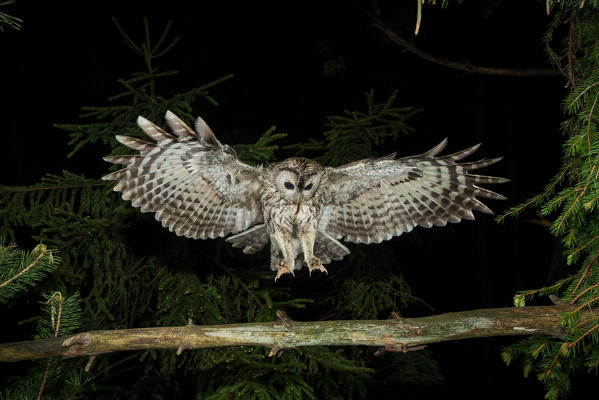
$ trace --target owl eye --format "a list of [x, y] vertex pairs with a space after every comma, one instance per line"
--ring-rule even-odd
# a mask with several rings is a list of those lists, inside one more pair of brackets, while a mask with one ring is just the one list
[[293, 190], [294, 189], [294, 185], [290, 182], [287, 181], [285, 182], [284, 183], [285, 188], [289, 190]]
[[304, 190], [309, 191], [313, 186], [313, 184], [311, 183], [309, 184], [306, 186], [305, 186]]

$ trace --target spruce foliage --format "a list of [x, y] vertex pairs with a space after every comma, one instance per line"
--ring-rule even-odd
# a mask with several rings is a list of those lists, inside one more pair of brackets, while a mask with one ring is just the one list
[[[66, 171], [61, 175], [46, 175], [38, 185], [0, 188], [0, 233], [18, 239], [24, 234], [60, 250], [62, 266], [28, 294], [44, 298], [37, 339], [88, 330], [183, 325], [190, 320], [197, 324], [274, 321], [277, 308], [300, 320], [305, 309], [312, 318], [385, 318], [416, 302], [401, 274], [401, 267], [384, 248], [354, 248], [346, 273], [339, 273], [320, 291], [295, 293], [292, 286], [274, 285], [272, 273], [265, 267], [265, 254], [242, 257], [221, 240], [195, 241], [174, 236], [155, 222], [152, 215], [142, 214], [121, 199], [105, 181]], [[102, 355], [92, 359], [46, 360], [31, 367], [30, 372], [0, 393], [0, 398], [35, 398], [42, 390], [45, 398], [151, 399], [171, 398], [246, 399], [363, 398], [373, 383], [372, 361], [382, 359], [369, 349], [315, 347], [280, 351], [274, 358], [262, 346], [176, 352], [152, 350], [127, 354]], [[70, 134], [71, 156], [86, 146], [94, 146], [95, 154], [124, 154], [127, 150], [114, 140], [114, 134], [142, 137], [134, 121], [140, 114], [160, 124], [167, 108], [190, 123], [199, 109], [219, 106], [210, 89], [234, 77], [229, 74], [183, 93], [168, 94], [162, 82], [177, 75], [177, 71], [161, 71], [154, 63], [176, 45], [178, 38], [169, 40], [170, 22], [154, 44], [145, 18], [145, 36], [137, 43], [115, 19], [115, 23], [126, 45], [139, 56], [144, 70], [119, 81], [124, 91], [111, 97], [109, 106], [82, 107], [82, 123], [55, 125]], [[319, 152], [323, 161], [336, 164], [374, 155], [374, 147], [410, 131], [406, 120], [417, 111], [410, 107], [397, 107], [395, 91], [384, 104], [375, 103], [372, 91], [366, 94], [366, 110], [345, 111], [342, 115], [329, 117], [324, 140], [284, 149], [288, 152]], [[397, 384], [426, 381], [437, 383], [442, 379], [426, 351], [408, 357], [418, 362], [406, 362], [405, 354], [386, 354], [383, 358], [395, 366], [390, 382]], [[253, 143], [234, 146], [244, 162], [261, 163], [273, 160], [278, 140], [286, 136], [271, 126]], [[297, 287], [305, 287], [310, 282], [307, 277], [297, 276]], [[377, 260], [381, 267], [373, 275], [371, 259]], [[347, 143], [356, 143], [353, 153], [347, 153]]]
[[[79, 392], [92, 381], [79, 366], [83, 360], [61, 360], [49, 359], [35, 362], [26, 376], [11, 378], [11, 385], [0, 391], [0, 399], [42, 398], [66, 398]], [[14, 244], [5, 245], [0, 239], [0, 303], [18, 306], [14, 301], [18, 294], [37, 286], [61, 264], [61, 259], [43, 244], [39, 244], [30, 252], [23, 251]], [[40, 315], [32, 319], [37, 322], [34, 339], [43, 339], [66, 335], [78, 332], [81, 328], [81, 304], [79, 294], [65, 296], [59, 291], [41, 294]]]
[[[566, 118], [561, 127], [565, 137], [562, 156], [562, 166], [542, 192], [498, 218], [501, 222], [506, 216], [516, 216], [528, 209], [540, 209], [541, 214], [552, 220], [550, 232], [562, 241], [566, 265], [564, 276], [556, 282], [543, 288], [518, 292], [514, 299], [515, 306], [522, 306], [537, 296], [555, 295], [572, 305], [572, 311], [563, 316], [562, 327], [566, 335], [559, 340], [537, 337], [532, 337], [505, 349], [503, 355], [505, 362], [510, 364], [517, 356], [524, 359], [524, 375], [534, 373], [547, 387], [547, 398], [554, 399], [568, 392], [571, 384], [571, 374], [581, 370], [597, 374], [599, 363], [599, 318], [596, 313], [599, 302], [599, 208], [599, 186], [597, 182], [599, 169], [599, 1], [547, 1], [547, 11], [554, 16], [545, 36], [547, 53], [553, 64], [563, 72], [570, 90], [563, 103]], [[563, 29], [565, 25], [569, 28], [564, 36]]]
[[54, 255], [52, 251], [42, 244], [37, 245], [31, 252], [25, 252], [21, 250], [13, 243], [5, 245], [3, 238], [0, 238], [0, 303], [4, 303], [16, 296], [16, 294], [29, 288], [34, 286], [43, 279], [56, 268], [56, 263], [60, 262], [60, 259]]

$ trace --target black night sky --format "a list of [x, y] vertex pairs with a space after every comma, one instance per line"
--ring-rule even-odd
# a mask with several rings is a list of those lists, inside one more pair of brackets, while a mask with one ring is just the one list
[[[562, 78], [545, 76], [522, 78], [472, 74], [436, 65], [405, 51], [373, 27], [367, 13], [373, 9], [369, 1], [336, 1], [325, 2], [230, 3], [222, 6], [173, 2], [159, 8], [122, 11], [120, 7], [95, 9], [82, 2], [75, 9], [56, 2], [15, 6], [13, 12], [25, 20], [23, 32], [6, 31], [0, 34], [0, 72], [2, 99], [0, 166], [2, 185], [21, 185], [37, 183], [44, 174], [66, 170], [98, 178], [109, 170], [102, 158], [110, 149], [91, 145], [71, 159], [66, 158], [68, 134], [52, 126], [56, 123], [79, 123], [80, 106], [108, 105], [107, 98], [123, 90], [116, 81], [144, 68], [143, 61], [126, 47], [110, 18], [115, 14], [121, 24], [137, 41], [143, 37], [143, 15], [147, 13], [155, 38], [170, 18], [173, 22], [171, 37], [182, 36], [170, 54], [154, 62], [163, 70], [178, 69], [179, 75], [158, 81], [158, 88], [167, 96], [187, 90], [233, 72], [236, 77], [211, 91], [220, 104], [218, 108], [200, 101], [193, 113], [203, 116], [223, 143], [252, 143], [272, 125], [289, 134], [283, 145], [322, 137], [326, 116], [366, 107], [364, 93], [374, 88], [376, 101], [382, 102], [397, 88], [399, 105], [423, 108], [410, 122], [416, 132], [399, 138], [395, 149], [381, 148], [381, 155], [395, 150], [402, 156], [424, 152], [448, 136], [450, 153], [482, 141], [478, 158], [504, 156], [503, 161], [483, 171], [512, 181], [494, 189], [510, 200], [486, 202], [497, 214], [539, 192], [558, 169], [562, 138], [559, 126], [562, 119], [561, 101], [567, 92]], [[513, 294], [518, 290], [538, 287], [557, 277], [554, 269], [560, 258], [558, 243], [543, 226], [526, 221], [537, 217], [532, 213], [498, 226], [492, 216], [476, 214], [476, 220], [420, 232], [417, 244], [407, 236], [395, 239], [389, 244], [405, 262], [405, 273], [414, 295], [422, 298], [438, 313], [481, 308], [511, 306]], [[394, 23], [395, 31], [422, 49], [437, 56], [478, 65], [512, 68], [538, 68], [549, 67], [541, 38], [548, 22], [543, 2], [468, 1], [445, 8], [425, 6], [421, 31], [414, 39], [415, 2], [382, 1], [383, 18]], [[520, 365], [504, 366], [499, 350], [515, 338], [491, 338], [436, 344], [429, 347], [447, 381], [441, 392], [480, 399], [476, 387], [483, 384], [493, 392], [489, 397], [542, 398], [544, 388], [533, 378], [523, 379]], [[322, 69], [329, 59], [343, 60], [346, 69], [330, 77]], [[428, 309], [416, 309], [411, 317], [432, 313]], [[278, 159], [291, 155], [279, 150]]]

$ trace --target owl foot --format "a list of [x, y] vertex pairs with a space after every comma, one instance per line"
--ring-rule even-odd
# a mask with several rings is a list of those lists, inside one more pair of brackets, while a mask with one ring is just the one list
[[277, 268], [277, 273], [275, 277], [275, 282], [283, 275], [289, 273], [295, 277], [294, 272], [292, 268], [290, 268], [288, 263], [284, 260], [283, 260], [276, 266]]
[[321, 260], [315, 257], [314, 257], [308, 262], [309, 273], [310, 277], [313, 270], [318, 270], [328, 275], [328, 271], [326, 269], [322, 264]]

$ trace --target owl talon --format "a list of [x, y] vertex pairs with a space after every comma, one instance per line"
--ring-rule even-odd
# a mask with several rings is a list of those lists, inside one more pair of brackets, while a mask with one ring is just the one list
[[324, 266], [320, 265], [319, 266], [309, 267], [309, 273], [311, 277], [311, 272], [314, 270], [319, 270], [319, 271], [324, 273], [328, 275], [328, 272]]
[[275, 277], [275, 282], [283, 275], [288, 273], [292, 275], [292, 276], [296, 276], [294, 274], [293, 268], [292, 270], [285, 261], [281, 261], [279, 265], [277, 267], [277, 273]]
[[310, 277], [313, 270], [318, 270], [328, 275], [328, 271], [326, 269], [322, 264], [321, 260], [315, 257], [310, 260], [310, 261], [308, 266], [309, 270]]

